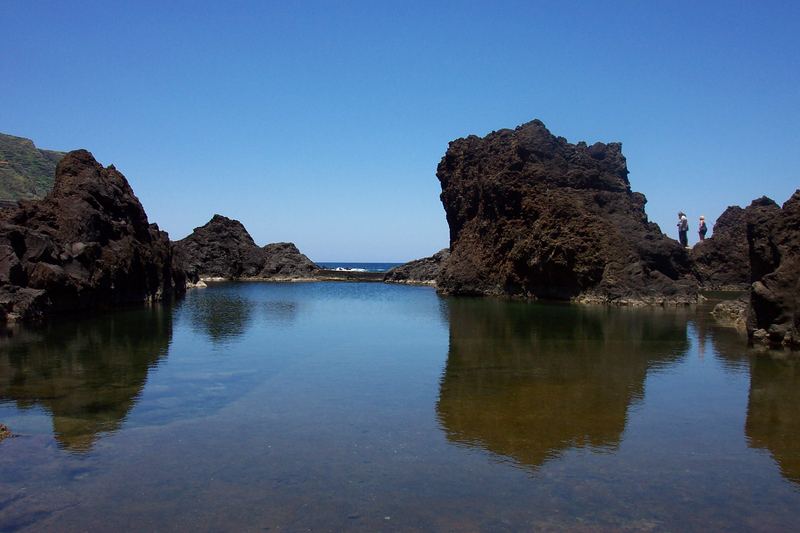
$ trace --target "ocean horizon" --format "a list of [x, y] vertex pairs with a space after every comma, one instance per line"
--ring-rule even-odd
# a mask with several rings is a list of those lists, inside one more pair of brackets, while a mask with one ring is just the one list
[[394, 262], [316, 262], [316, 264], [325, 269], [330, 270], [334, 270], [358, 272], [385, 272], [404, 263]]

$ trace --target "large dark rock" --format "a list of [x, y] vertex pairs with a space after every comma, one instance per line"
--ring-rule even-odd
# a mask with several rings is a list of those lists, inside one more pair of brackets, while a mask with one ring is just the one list
[[449, 257], [449, 249], [445, 248], [430, 257], [411, 261], [402, 265], [393, 268], [387, 271], [384, 277], [384, 282], [395, 283], [429, 285], [435, 285], [440, 272], [442, 263]]
[[176, 254], [180, 263], [186, 271], [190, 280], [201, 278], [214, 278], [235, 279], [256, 276], [262, 268], [263, 260], [261, 251], [240, 221], [215, 214], [210, 221], [203, 226], [196, 228], [189, 236], [175, 243]]
[[201, 227], [195, 228], [192, 234], [174, 244], [178, 262], [186, 272], [188, 278], [192, 281], [203, 279], [268, 279], [281, 280], [300, 279], [312, 277], [319, 269], [310, 259], [301, 253], [293, 243], [274, 243], [259, 248], [240, 221], [215, 214], [209, 222]]
[[748, 246], [746, 232], [746, 210], [736, 206], [729, 206], [714, 224], [712, 237], [698, 243], [690, 253], [693, 265], [693, 271], [704, 290], [747, 290], [750, 285], [750, 270]]
[[313, 277], [318, 272], [319, 267], [305, 255], [301, 253], [293, 243], [288, 243], [284, 242], [268, 244], [262, 248], [263, 262], [259, 277], [274, 279], [301, 279]]
[[443, 293], [504, 295], [611, 303], [683, 303], [696, 301], [696, 282], [690, 275], [690, 262], [684, 249], [675, 241], [665, 236], [656, 224], [648, 221], [644, 208], [646, 198], [630, 189], [626, 162], [619, 143], [570, 144], [564, 138], [553, 136], [539, 120], [512, 129], [498, 130], [483, 138], [472, 136], [452, 141], [436, 172], [442, 187], [441, 198], [450, 228], [450, 257], [444, 262], [437, 283]]
[[21, 201], [19, 207], [0, 211], [0, 318], [33, 319], [48, 313], [82, 309], [103, 308], [120, 304], [156, 300], [186, 290], [182, 272], [173, 270], [171, 245], [167, 234], [148, 222], [145, 212], [124, 176], [112, 166], [103, 168], [87, 150], [77, 150], [67, 154], [57, 166], [54, 189], [42, 201]]
[[747, 237], [749, 248], [751, 278], [753, 282], [750, 297], [750, 308], [748, 314], [748, 333], [751, 338], [764, 341], [773, 346], [783, 345], [796, 349], [800, 348], [800, 254], [800, 189], [781, 207], [769, 198], [764, 197], [753, 202], [747, 209]]

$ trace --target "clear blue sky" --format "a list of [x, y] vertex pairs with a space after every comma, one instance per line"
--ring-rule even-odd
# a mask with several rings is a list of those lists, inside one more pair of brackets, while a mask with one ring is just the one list
[[59, 149], [88, 148], [103, 164], [115, 164], [128, 178], [150, 217], [177, 240], [218, 213], [241, 220], [259, 244], [291, 239], [314, 260], [403, 261], [433, 253], [449, 243], [435, 170], [450, 140], [473, 133], [479, 135], [539, 118], [556, 134], [573, 141], [622, 141], [633, 188], [648, 196], [648, 215], [673, 236], [677, 209], [686, 210], [692, 223], [702, 213], [712, 220], [731, 204], [745, 205], [764, 193], [782, 204], [800, 184], [800, 1], [462, 2], [159, 2], [5, 0], [2, 4], [3, 33], [0, 57], [0, 131], [32, 138], [41, 147]]

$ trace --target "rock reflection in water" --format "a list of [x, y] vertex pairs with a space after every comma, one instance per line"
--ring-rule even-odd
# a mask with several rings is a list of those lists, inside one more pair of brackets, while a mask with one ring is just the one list
[[450, 348], [437, 406], [439, 420], [450, 442], [483, 448], [528, 468], [536, 468], [570, 448], [614, 449], [619, 443], [626, 424], [628, 406], [642, 398], [646, 372], [654, 366], [671, 364], [683, 355], [688, 347], [684, 316], [678, 311], [614, 309], [453, 298], [448, 301], [450, 326]]
[[246, 332], [252, 320], [253, 310], [253, 302], [235, 290], [238, 284], [233, 284], [229, 287], [217, 287], [212, 291], [192, 295], [187, 304], [190, 311], [190, 318], [192, 326], [195, 330], [207, 334], [213, 342], [220, 343], [236, 339]]
[[166, 356], [172, 333], [172, 318], [169, 309], [155, 307], [114, 313], [106, 316], [87, 318], [58, 325], [51, 325], [40, 330], [20, 330], [14, 339], [0, 341], [0, 399], [14, 401], [20, 409], [39, 405], [51, 413], [55, 438], [61, 446], [73, 451], [89, 451], [100, 433], [118, 429], [136, 402], [145, 384], [149, 369]]
[[767, 355], [751, 356], [751, 377], [748, 409], [745, 430], [750, 446], [768, 450], [778, 465], [784, 477], [795, 483], [800, 484], [800, 441], [797, 437], [800, 433], [800, 365], [798, 358], [784, 359], [776, 359]]

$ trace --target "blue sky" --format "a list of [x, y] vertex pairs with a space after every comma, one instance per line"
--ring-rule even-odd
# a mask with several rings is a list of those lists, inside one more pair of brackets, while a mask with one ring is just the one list
[[449, 243], [435, 170], [450, 140], [541, 119], [553, 133], [573, 141], [622, 141], [633, 189], [648, 196], [647, 214], [673, 236], [677, 209], [685, 209], [693, 225], [701, 213], [712, 221], [730, 204], [744, 205], [763, 194], [783, 203], [800, 184], [800, 2], [652, 2], [465, 2], [50, 2], [7, 0], [2, 4], [3, 32], [0, 67], [0, 131], [31, 138], [41, 147], [57, 149], [87, 148], [104, 164], [115, 164], [128, 178], [151, 218], [178, 240], [217, 213], [242, 220], [258, 243], [291, 240], [316, 261], [403, 261], [430, 254]]

